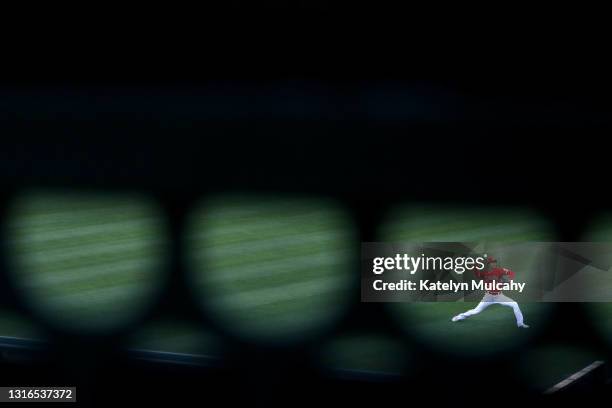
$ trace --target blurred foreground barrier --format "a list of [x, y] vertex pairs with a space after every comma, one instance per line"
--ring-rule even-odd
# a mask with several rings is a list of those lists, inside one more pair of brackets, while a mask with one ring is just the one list
[[606, 382], [606, 365], [604, 361], [594, 361], [594, 362], [563, 380], [545, 391], [545, 394], [549, 395], [553, 394], [556, 395], [569, 392], [586, 391], [603, 386]]

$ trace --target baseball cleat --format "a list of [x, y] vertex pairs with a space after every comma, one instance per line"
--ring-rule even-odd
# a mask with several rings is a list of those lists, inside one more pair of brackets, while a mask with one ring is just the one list
[[531, 326], [524, 324], [522, 324], [517, 327], [521, 328], [525, 328], [526, 329], [530, 327]]
[[464, 317], [460, 315], [456, 315], [458, 316], [454, 316], [451, 320], [452, 322], [456, 322], [459, 321], [464, 320]]

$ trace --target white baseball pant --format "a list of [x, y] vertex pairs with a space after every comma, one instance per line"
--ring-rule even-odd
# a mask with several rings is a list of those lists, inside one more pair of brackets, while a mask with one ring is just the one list
[[523, 326], [523, 315], [517, 302], [506, 296], [501, 293], [496, 295], [486, 293], [480, 303], [473, 309], [467, 311], [456, 316], [456, 320], [462, 320], [466, 318], [477, 314], [481, 312], [491, 305], [496, 304], [512, 308], [516, 319], [517, 326]]

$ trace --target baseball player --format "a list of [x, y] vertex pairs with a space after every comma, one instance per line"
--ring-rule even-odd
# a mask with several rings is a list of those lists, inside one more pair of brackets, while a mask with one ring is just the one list
[[[482, 300], [475, 308], [459, 314], [451, 318], [452, 322], [460, 321], [479, 313], [491, 305], [498, 304], [512, 308], [516, 319], [517, 326], [520, 328], [530, 328], [523, 322], [523, 316], [518, 303], [506, 296], [501, 291], [491, 290], [486, 292]], [[506, 280], [513, 280], [515, 276], [514, 272], [506, 268], [497, 267], [497, 260], [490, 256], [487, 259], [485, 270], [475, 272], [475, 277], [483, 279], [485, 283], [494, 282], [498, 282]]]

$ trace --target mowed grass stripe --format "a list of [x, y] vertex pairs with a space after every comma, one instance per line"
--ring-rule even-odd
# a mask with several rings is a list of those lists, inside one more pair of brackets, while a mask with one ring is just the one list
[[326, 231], [331, 232], [342, 230], [346, 230], [346, 226], [329, 220], [326, 218], [306, 219], [302, 220], [299, 224], [295, 225], [290, 220], [274, 219], [277, 220], [269, 224], [264, 218], [247, 223], [241, 223], [237, 220], [233, 227], [225, 227], [203, 224], [190, 235], [190, 240], [195, 241], [199, 241], [222, 242], [226, 243], [239, 242], [246, 239], [262, 239], [273, 238], [282, 235], [299, 235], [305, 233], [313, 233]]
[[[102, 263], [98, 263], [93, 265], [59, 269], [55, 272], [38, 274], [35, 278], [26, 280], [24, 287], [37, 288], [54, 285], [61, 285], [73, 283], [86, 282], [99, 277], [104, 277], [110, 280], [116, 280], [123, 276], [127, 276], [135, 271], [149, 271], [154, 269], [158, 266], [157, 263], [149, 258], [138, 257], [134, 259], [121, 260]], [[140, 273], [133, 277], [135, 279], [141, 279]]]
[[[538, 231], [520, 231], [504, 233], [501, 229], [498, 234], [481, 235], [477, 233], [469, 233], [457, 232], [446, 235], [429, 236], [426, 234], [419, 235], [418, 237], [411, 237], [410, 240], [417, 240], [429, 242], [475, 242], [508, 243], [508, 244], [520, 242], [533, 241], [548, 241], [553, 238], [551, 235]], [[394, 237], [394, 240], [406, 240], [408, 238]]]
[[502, 223], [498, 222], [492, 225], [476, 225], [468, 223], [456, 224], [447, 226], [439, 225], [433, 228], [425, 228], [417, 229], [411, 228], [411, 224], [407, 222], [403, 225], [404, 229], [394, 227], [390, 234], [398, 235], [400, 239], [416, 239], [421, 240], [425, 239], [439, 241], [455, 241], [459, 239], [465, 241], [498, 240], [512, 240], [508, 238], [520, 237], [527, 235], [535, 237], [550, 238], [550, 231], [546, 228], [540, 228], [540, 225], [535, 225], [532, 223]]
[[337, 242], [341, 239], [346, 238], [341, 235], [332, 233], [328, 230], [323, 230], [319, 231], [307, 232], [301, 234], [297, 233], [289, 235], [281, 235], [253, 240], [242, 240], [237, 242], [219, 243], [212, 244], [208, 246], [202, 246], [201, 249], [206, 251], [207, 256], [214, 257], [232, 257], [250, 254], [266, 252], [281, 252], [288, 248], [296, 248], [314, 243], [317, 243], [322, 246], [329, 245], [337, 246]]
[[346, 268], [347, 262], [349, 262], [352, 251], [336, 251], [334, 252], [302, 255], [290, 258], [283, 258], [255, 263], [256, 264], [248, 263], [224, 269], [216, 268], [212, 264], [207, 272], [200, 275], [200, 279], [207, 283], [240, 282], [238, 281], [249, 280], [256, 282], [269, 277], [280, 278], [281, 275], [291, 275], [293, 279], [300, 279], [303, 273], [308, 272], [309, 275], [313, 273], [322, 274], [332, 271], [338, 271], [343, 272], [341, 268]]
[[321, 254], [327, 254], [351, 250], [339, 243], [332, 245], [322, 246], [317, 241], [309, 244], [304, 244], [300, 246], [280, 248], [276, 251], [256, 252], [248, 252], [239, 256], [229, 256], [225, 257], [219, 256], [211, 256], [207, 251], [201, 251], [197, 256], [196, 261], [200, 261], [205, 264], [214, 269], [224, 269], [241, 266], [245, 264], [260, 264], [263, 262], [290, 259], [309, 255], [313, 256]]
[[252, 210], [263, 209], [242, 213], [238, 218], [230, 212], [212, 210], [196, 220], [190, 237], [191, 259], [199, 272], [195, 280], [201, 288], [203, 301], [216, 309], [235, 329], [244, 330], [249, 334], [258, 333], [267, 337], [294, 331], [299, 332], [328, 320], [336, 315], [347, 294], [347, 286], [350, 282], [350, 272], [348, 266], [358, 250], [353, 231], [343, 213], [319, 205], [306, 207], [290, 204], [284, 205], [244, 207]]
[[159, 254], [163, 254], [164, 247], [157, 245], [150, 244], [144, 245], [140, 244], [136, 244], [132, 243], [119, 245], [115, 244], [102, 243], [98, 248], [80, 252], [76, 251], [70, 257], [66, 254], [56, 253], [52, 256], [48, 256], [44, 254], [39, 255], [35, 252], [30, 254], [23, 253], [16, 257], [20, 270], [20, 275], [26, 276], [37, 275], [49, 275], [62, 274], [66, 271], [74, 269], [75, 273], [84, 269], [110, 264], [118, 262], [150, 258], [152, 253]]
[[145, 269], [139, 270], [131, 270], [129, 274], [118, 274], [104, 275], [100, 274], [86, 279], [73, 279], [62, 283], [48, 284], [44, 285], [34, 278], [24, 283], [24, 287], [34, 290], [39, 290], [49, 296], [76, 293], [82, 291], [100, 289], [128, 284], [139, 284], [145, 287], [151, 286], [156, 281], [153, 279], [147, 279], [151, 277], [150, 270]]
[[449, 233], [457, 231], [478, 230], [495, 230], [501, 228], [509, 227], [526, 230], [539, 229], [544, 225], [540, 223], [535, 223], [531, 221], [521, 220], [512, 221], [496, 219], [497, 220], [476, 220], [452, 221], [445, 223], [436, 223], [430, 224], [424, 223], [418, 226], [413, 223], [408, 221], [403, 223], [394, 224], [393, 228], [402, 230], [407, 229], [415, 234], [421, 232], [428, 232], [432, 234], [445, 233]]
[[13, 208], [25, 217], [29, 219], [42, 219], [66, 213], [79, 213], [97, 215], [101, 213], [110, 213], [118, 211], [135, 210], [141, 211], [143, 207], [142, 202], [135, 200], [127, 201], [123, 199], [107, 201], [91, 200], [80, 198], [76, 200], [63, 199], [54, 201], [52, 196], [46, 195], [37, 199], [21, 199], [14, 203]]
[[20, 211], [14, 213], [10, 223], [8, 223], [8, 229], [29, 231], [36, 229], [45, 228], [50, 230], [71, 224], [85, 227], [98, 224], [102, 222], [108, 223], [113, 222], [128, 221], [135, 218], [144, 218], [155, 217], [156, 215], [153, 211], [140, 209], [132, 206], [121, 208], [113, 208], [111, 207], [95, 211], [77, 210], [54, 213], [24, 214]]
[[97, 245], [88, 244], [80, 248], [55, 249], [39, 251], [32, 251], [31, 253], [22, 255], [20, 261], [25, 267], [41, 267], [46, 268], [46, 265], [80, 262], [78, 260], [91, 260], [95, 259], [101, 262], [120, 258], [122, 254], [140, 254], [144, 256], [154, 251], [162, 243], [153, 240], [149, 241], [136, 240], [125, 242], [116, 242], [110, 240], [106, 242], [101, 242]]
[[340, 290], [343, 286], [344, 280], [341, 278], [332, 276], [323, 278], [313, 279], [306, 281], [258, 289], [241, 291], [237, 293], [230, 294], [210, 299], [214, 303], [222, 306], [226, 309], [246, 309], [282, 301], [298, 301], [302, 298], [316, 296]]
[[[278, 251], [282, 247], [287, 244], [295, 245], [299, 242], [306, 244], [320, 242], [321, 246], [330, 244], [326, 241], [334, 240], [345, 245], [357, 245], [353, 240], [355, 235], [344, 231], [338, 231], [333, 228], [327, 227], [314, 230], [298, 229], [276, 231], [275, 233], [258, 235], [254, 230], [249, 230], [249, 234], [245, 234], [239, 237], [238, 236], [227, 239], [220, 239], [213, 236], [204, 236], [198, 239], [189, 239], [188, 244], [191, 248], [198, 250], [206, 250], [211, 249], [214, 251], [230, 251], [234, 250], [241, 253], [241, 249], [246, 249], [250, 246], [258, 249], [262, 252]], [[275, 241], [280, 245], [274, 246], [270, 241]]]
[[156, 247], [165, 243], [165, 240], [157, 234], [145, 234], [147, 235], [121, 236], [114, 238], [110, 238], [107, 236], [98, 236], [94, 239], [81, 240], [75, 239], [64, 242], [55, 242], [52, 244], [30, 244], [24, 245], [20, 244], [8, 245], [7, 247], [14, 256], [30, 256], [30, 254], [37, 254], [37, 256], [53, 256], [62, 252], [75, 251], [81, 248], [86, 251], [94, 250], [98, 247], [110, 244], [117, 245], [124, 244], [131, 246], [135, 242], [142, 242], [142, 246], [149, 246]]
[[[198, 281], [210, 284], [206, 299], [214, 295], [217, 302], [258, 317], [268, 329], [278, 324], [278, 318], [298, 322], [316, 318], [318, 307], [326, 305], [333, 309], [333, 294], [342, 293], [342, 284], [347, 279], [336, 273], [348, 256], [346, 231], [339, 231], [337, 213], [319, 210], [314, 206], [271, 206], [264, 204], [237, 217], [225, 217], [214, 211], [195, 223], [204, 230], [193, 234], [188, 241], [201, 275]], [[151, 271], [157, 266], [151, 254], [160, 255], [163, 242], [150, 211], [127, 211], [120, 213], [100, 209], [60, 213], [38, 216], [38, 222], [14, 222], [11, 230], [16, 238], [12, 249], [23, 267], [25, 288], [51, 311], [71, 316], [106, 320], [108, 312], [129, 313], [154, 287]], [[287, 310], [302, 312], [305, 316], [287, 316]], [[235, 302], [245, 302], [253, 308], [246, 310]], [[325, 316], [330, 311], [324, 308], [321, 312]]]
[[18, 229], [14, 231], [11, 240], [14, 246], [37, 245], [45, 245], [50, 247], [64, 245], [68, 242], [84, 243], [97, 241], [100, 236], [108, 237], [111, 233], [113, 237], [130, 238], [139, 238], [153, 231], [152, 224], [159, 219], [151, 217], [137, 219], [131, 218], [123, 221], [105, 222], [87, 226], [81, 225], [76, 226], [72, 223], [63, 224], [61, 227], [53, 229], [42, 227], [33, 228], [31, 231], [25, 231]]
[[19, 269], [19, 276], [23, 276], [29, 279], [34, 275], [42, 275], [55, 274], [67, 269], [95, 267], [99, 265], [127, 260], [131, 260], [151, 258], [157, 260], [156, 255], [164, 252], [153, 252], [148, 248], [143, 248], [143, 251], [132, 251], [120, 253], [115, 253], [111, 256], [105, 255], [100, 255], [88, 257], [83, 257], [73, 258], [59, 262], [44, 264], [35, 264], [27, 266], [20, 264]]
[[429, 234], [425, 232], [417, 236], [424, 240], [446, 242], [456, 241], [475, 242], [473, 241], [492, 242], [512, 242], [518, 240], [526, 241], [527, 240], [549, 240], [551, 236], [541, 231], [527, 231], [520, 228], [504, 227], [493, 229], [489, 229], [485, 231], [481, 230], [461, 231], [450, 232], [445, 234]]
[[8, 224], [9, 242], [8, 250], [13, 257], [14, 267], [17, 271], [16, 279], [26, 297], [31, 300], [45, 313], [65, 320], [67, 316], [80, 319], [69, 324], [95, 326], [104, 322], [120, 321], [138, 311], [146, 297], [150, 295], [159, 281], [156, 273], [165, 255], [165, 239], [160, 217], [156, 217], [152, 207], [119, 199], [93, 206], [81, 205], [76, 202], [57, 200], [58, 209], [46, 205], [40, 205], [37, 210], [27, 206], [17, 208]]
[[[241, 242], [242, 251], [238, 250], [240, 245], [233, 243], [226, 247], [223, 241], [202, 241], [194, 245], [193, 260], [213, 259], [220, 266], [226, 266], [233, 265], [241, 260], [247, 261], [273, 259], [281, 257], [290, 257], [303, 254], [346, 248], [350, 248], [351, 245], [356, 248], [356, 244], [352, 242], [347, 234], [336, 234], [332, 232], [322, 233], [315, 238], [314, 235], [307, 239], [301, 240], [300, 238], [288, 237], [283, 241], [282, 235], [278, 235], [273, 238], [279, 243], [276, 247], [264, 248], [269, 245], [264, 241], [268, 238], [263, 238], [260, 240], [246, 240]], [[226, 253], [226, 248], [233, 248], [227, 251], [235, 251], [235, 255], [230, 255]], [[263, 249], [258, 249], [259, 245]], [[254, 257], [258, 259], [251, 259]]]
[[346, 280], [346, 275], [347, 271], [339, 260], [335, 265], [331, 263], [325, 267], [320, 267], [296, 266], [292, 268], [288, 268], [270, 273], [262, 273], [257, 276], [246, 276], [229, 279], [206, 280], [206, 285], [214, 285], [215, 289], [217, 293], [227, 293], [231, 294], [244, 290], [281, 286], [287, 284], [297, 283], [315, 279], [339, 276]]
[[[81, 308], [84, 313], [87, 313], [89, 309], [96, 307], [128, 306], [133, 303], [133, 298], [137, 299], [145, 295], [152, 290], [152, 286], [137, 284], [122, 284], [110, 286], [102, 288], [84, 289], [77, 292], [67, 293], [56, 292], [51, 297], [47, 294], [40, 300], [44, 302], [45, 307], [53, 308], [58, 311], [64, 309]], [[126, 312], [131, 312], [127, 308]]]

